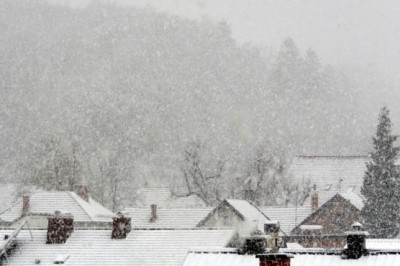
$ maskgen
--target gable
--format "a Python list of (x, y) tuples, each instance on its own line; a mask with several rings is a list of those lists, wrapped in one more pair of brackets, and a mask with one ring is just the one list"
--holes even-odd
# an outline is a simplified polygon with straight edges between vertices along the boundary
[(337, 194), (315, 211), (311, 214), (292, 231), (292, 234), (302, 234), (301, 225), (320, 225), (323, 227), (321, 231), (322, 234), (341, 234), (345, 231), (355, 222), (359, 220), (360, 209), (359, 210), (347, 200), (338, 194)]
[(206, 216), (203, 220), (198, 223), (197, 227), (235, 227), (239, 223), (244, 221), (244, 216), (240, 213), (225, 200), (224, 200)]

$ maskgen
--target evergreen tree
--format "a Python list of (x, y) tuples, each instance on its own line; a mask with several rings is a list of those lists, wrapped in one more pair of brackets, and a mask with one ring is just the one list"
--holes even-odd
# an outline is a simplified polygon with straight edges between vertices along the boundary
[(400, 203), (398, 190), (400, 181), (399, 172), (395, 164), (396, 158), (400, 148), (394, 145), (397, 136), (391, 134), (391, 122), (389, 118), (389, 110), (385, 107), (381, 109), (376, 135), (373, 139), (373, 145), (374, 149), (371, 155), (371, 161), (367, 163), (367, 167), (361, 192), (366, 200), (364, 207), (361, 212), (361, 216), (364, 224), (369, 232), (379, 237), (395, 237), (399, 232), (397, 223)]

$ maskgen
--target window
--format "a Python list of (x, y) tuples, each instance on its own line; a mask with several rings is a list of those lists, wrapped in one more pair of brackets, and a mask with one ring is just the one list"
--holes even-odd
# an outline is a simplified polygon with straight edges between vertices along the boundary
[(347, 190), (347, 193), (353, 192), (354, 191), (356, 186), (349, 186)]

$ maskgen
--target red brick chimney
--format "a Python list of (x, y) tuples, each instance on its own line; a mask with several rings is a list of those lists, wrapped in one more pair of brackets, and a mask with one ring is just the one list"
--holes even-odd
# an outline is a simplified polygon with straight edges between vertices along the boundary
[(318, 209), (318, 192), (316, 190), (316, 186), (314, 183), (314, 191), (312, 195), (311, 196), (311, 211), (314, 211)]
[(157, 206), (156, 204), (152, 204), (151, 207), (151, 215), (150, 222), (155, 222), (157, 218)]
[(111, 239), (125, 239), (127, 235), (131, 230), (131, 218), (127, 217), (124, 217), (121, 213), (117, 214), (120, 216), (116, 217), (113, 217), (113, 227), (112, 232)]
[(60, 244), (65, 243), (74, 230), (73, 221), (73, 216), (70, 214), (61, 214), (60, 211), (56, 211), (54, 216), (50, 217), (48, 217), (48, 222), (47, 237), (46, 244)]
[(291, 258), (294, 256), (292, 255), (280, 253), (270, 253), (268, 254), (259, 254), (255, 256), (258, 258), (259, 258), (259, 265), (262, 266), (290, 266), (291, 264)]
[(22, 200), (22, 213), (25, 214), (29, 212), (30, 204), (29, 205), (30, 200), (30, 196), (28, 195), (23, 195)]
[(84, 200), (88, 202), (89, 200), (89, 190), (87, 186), (83, 185), (75, 185), (75, 193), (79, 196)]

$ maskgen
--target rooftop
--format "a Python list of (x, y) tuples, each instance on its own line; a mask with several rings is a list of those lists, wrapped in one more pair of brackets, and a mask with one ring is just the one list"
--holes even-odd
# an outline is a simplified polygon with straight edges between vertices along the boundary
[(291, 231), (298, 225), (307, 217), (311, 214), (311, 208), (307, 207), (259, 207), (262, 212), (271, 220), (279, 221), (282, 232), (290, 236)]
[[(120, 265), (181, 265), (189, 249), (196, 248), (212, 247), (221, 248), (226, 246), (231, 239), (234, 233), (233, 229), (218, 230), (202, 229), (192, 229), (188, 230), (133, 230), (128, 234), (127, 239), (111, 240), (111, 230), (75, 230), (65, 244), (45, 244), (47, 230), (32, 230), (32, 239), (28, 230), (22, 230), (17, 238), (19, 246), (15, 253), (9, 256), (7, 260), (3, 260), (3, 265), (16, 265), (20, 266), (29, 265), (34, 265), (35, 260), (40, 260), (40, 265), (53, 265), (56, 258), (59, 257), (67, 258), (64, 265), (95, 265), (99, 266)], [(3, 239), (5, 234), (9, 234), (13, 231), (7, 230), (0, 230), (0, 239)]]
[(145, 209), (141, 208), (140, 209), (134, 208), (126, 208), (124, 211), (125, 215), (132, 218), (132, 226), (135, 228), (193, 228), (212, 211), (212, 208), (181, 209), (175, 209), (157, 208), (157, 219), (153, 222), (150, 221), (151, 215), (151, 211), (150, 207)]
[(244, 219), (250, 222), (254, 221), (261, 222), (268, 219), (256, 206), (245, 200), (229, 199), (225, 200), (230, 205), (243, 216)]
[(363, 209), (364, 204), (362, 196), (359, 195), (353, 192), (349, 192), (345, 193), (338, 194), (347, 200), (349, 200), (351, 204), (357, 208), (357, 209), (361, 211), (362, 207)]
[[(340, 255), (330, 254), (314, 254), (305, 252), (300, 254), (293, 254), (294, 257), (291, 260), (291, 266), (336, 266), (369, 266), (382, 265), (389, 266), (400, 265), (400, 254), (380, 254), (365, 256), (355, 260), (348, 260), (342, 259)], [(211, 252), (207, 253), (203, 252), (190, 252), (187, 256), (183, 265), (186, 266), (204, 266), (208, 265), (219, 266), (259, 266), (259, 259), (252, 255), (242, 255), (230, 253), (223, 253)]]
[[(58, 210), (71, 213), (74, 217), (74, 221), (111, 221), (111, 218), (114, 214), (96, 201), (89, 197), (89, 202), (85, 201), (74, 192), (66, 191), (55, 191), (51, 192), (37, 192), (31, 195), (29, 201), (29, 215), (35, 214), (46, 215), (53, 214), (55, 210)], [(19, 199), (15, 204), (0, 214), (0, 220), (7, 222), (14, 222), (22, 216), (22, 199)]]
[[(366, 163), (371, 159), (367, 156), (296, 156), (292, 163), (289, 170), (290, 173), (296, 181), (301, 182), (309, 180), (311, 187), (315, 184), (318, 193), (320, 206), (328, 200), (338, 193), (344, 193), (353, 192), (360, 195), (360, 188), (361, 188), (366, 168)], [(310, 197), (308, 197), (302, 206), (311, 206)]]

